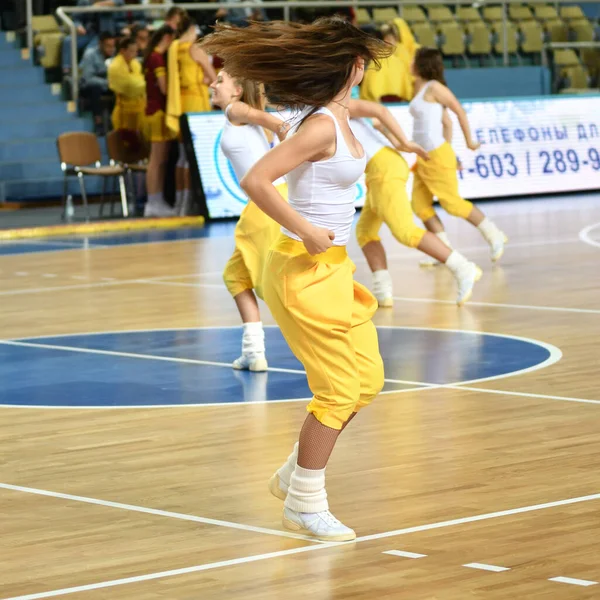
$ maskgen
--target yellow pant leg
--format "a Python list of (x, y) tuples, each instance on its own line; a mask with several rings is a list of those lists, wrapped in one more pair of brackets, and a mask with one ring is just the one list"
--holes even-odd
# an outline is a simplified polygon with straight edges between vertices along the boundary
[[(458, 188), (457, 163), (456, 156), (450, 144), (446, 143), (429, 153), (430, 157), (428, 162), (418, 159), (415, 180), (419, 177), (433, 196), (437, 197), (442, 207), (451, 215), (467, 219), (473, 208), (473, 204), (460, 196)], [(423, 220), (427, 220), (418, 213), (416, 214)], [(414, 204), (414, 192), (413, 194), (413, 206)]]
[(375, 203), (374, 194), (375, 191), (367, 180), (367, 192), (366, 199), (361, 211), (356, 227), (356, 234), (359, 247), (363, 248), (367, 244), (374, 241), (380, 241), (379, 233), (383, 220), (378, 215), (374, 208)]
[(424, 222), (436, 215), (435, 211), (433, 207), (433, 195), (428, 188), (425, 182), (420, 176), (418, 170), (415, 170), (414, 174), (412, 195), (411, 202), (413, 212)]
[(264, 291), (265, 299), (291, 350), (304, 366), (313, 398), (307, 408), (322, 424), (338, 430), (363, 400), (365, 405), (379, 392), (383, 384), (383, 368), (371, 368), (381, 364), (375, 331), (370, 319), (377, 306), (376, 300), (365, 288), (354, 282), (352, 274), (354, 267), (343, 247), (334, 247), (319, 256), (310, 257), (302, 244), (283, 235), (271, 250), (264, 274)]
[(370, 403), (382, 389), (384, 382), (384, 368), (379, 349), (377, 330), (371, 319), (374, 312), (377, 308), (377, 302), (369, 290), (357, 282), (354, 282), (354, 297), (351, 336), (352, 344), (354, 348), (356, 361), (359, 377), (359, 398), (354, 410), (358, 411)]
[[(262, 276), (266, 259), (271, 245), (279, 237), (280, 226), (263, 212), (254, 202), (249, 201), (240, 216), (234, 234), (236, 247), (234, 253), (226, 266), (223, 276), (226, 286), (233, 297), (247, 289), (254, 289), (259, 297), (262, 298)], [(287, 188), (285, 184), (277, 187), (283, 198), (287, 200)]]

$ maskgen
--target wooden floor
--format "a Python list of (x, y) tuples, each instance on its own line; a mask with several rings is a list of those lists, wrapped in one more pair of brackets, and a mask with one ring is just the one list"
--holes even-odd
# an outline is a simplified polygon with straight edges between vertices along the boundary
[[(484, 268), (484, 276), (467, 308), (457, 309), (452, 278), (443, 269), (419, 269), (420, 254), (401, 247), (385, 234), (398, 299), (393, 309), (378, 311), (376, 325), (485, 332), (540, 341), (558, 349), (550, 366), (486, 381), (412, 387), (383, 395), (341, 435), (328, 470), (328, 492), (333, 513), (358, 532), (356, 544), (318, 544), (282, 530), (280, 502), (268, 494), (266, 481), (288, 454), (304, 417), (304, 402), (260, 402), (162, 408), (97, 409), (0, 407), (0, 599), (30, 599), (68, 596), (74, 599), (258, 600), (312, 598), (316, 600), (443, 599), (600, 599), (600, 409), (600, 195), (480, 205), (511, 237), (503, 262), (492, 268), (486, 247), (476, 231), (450, 217), (446, 219), (451, 240)], [(232, 248), (231, 237), (217, 235), (198, 239), (82, 249), (77, 248), (0, 256), (0, 341), (68, 334), (238, 325), (237, 315), (219, 274)], [(25, 363), (17, 363), (0, 385), (40, 390), (40, 384)], [(78, 369), (74, 354), (58, 353), (52, 364), (55, 370)], [(354, 244), (358, 280), (370, 283), (367, 267)], [(424, 382), (423, 370), (403, 377)], [(274, 323), (265, 308), (264, 323)]]

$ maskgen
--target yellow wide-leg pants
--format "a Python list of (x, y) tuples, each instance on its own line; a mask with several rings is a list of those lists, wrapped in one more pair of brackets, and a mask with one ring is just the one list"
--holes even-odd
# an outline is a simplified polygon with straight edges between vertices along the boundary
[(414, 172), (414, 179), (412, 197), (412, 206), (414, 213), (424, 222), (436, 215), (433, 205), (433, 197), (437, 197), (440, 204), (449, 214), (466, 219), (473, 209), (473, 204), (460, 196), (458, 188), (457, 163), (456, 156), (450, 144), (446, 142), (439, 147), (429, 152), (430, 160), (428, 161), (418, 158)]
[(415, 249), (419, 245), (426, 231), (415, 224), (411, 206), (406, 191), (406, 185), (409, 173), (409, 168), (403, 157), (391, 148), (384, 147), (369, 160), (366, 169), (367, 196), (356, 227), (356, 232), (358, 243), (361, 248), (372, 241), (380, 241), (379, 233), (382, 223), (386, 224), (396, 239), (402, 244)]
[(263, 281), (264, 298), (292, 352), (304, 366), (313, 398), (307, 408), (323, 425), (339, 430), (352, 413), (369, 404), (382, 388), (384, 381), (383, 363), (379, 351), (377, 332), (371, 319), (377, 308), (377, 300), (367, 289), (353, 279), (354, 265), (348, 256), (345, 247), (335, 246), (316, 256), (309, 255), (302, 243), (282, 234), (271, 249), (265, 267)]
[[(233, 297), (248, 289), (254, 289), (259, 297), (263, 299), (262, 284), (262, 277), (264, 266), (270, 247), (279, 235), (281, 226), (267, 215), (250, 199), (241, 214), (235, 229), (235, 249), (224, 270), (223, 277), (226, 287)], [(283, 184), (276, 187), (284, 199), (287, 200), (287, 184)]]

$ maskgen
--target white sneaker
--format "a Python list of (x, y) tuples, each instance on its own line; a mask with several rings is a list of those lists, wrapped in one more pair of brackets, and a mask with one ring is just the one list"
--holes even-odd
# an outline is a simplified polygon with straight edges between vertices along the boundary
[(165, 202), (147, 202), (144, 208), (144, 217), (167, 217), (176, 216), (177, 213), (175, 211), (170, 205)]
[(461, 267), (456, 276), (458, 287), (457, 305), (461, 306), (468, 302), (472, 296), (474, 284), (482, 278), (482, 271), (479, 266), (472, 262), (469, 262), (462, 267)]
[(285, 507), (283, 514), (283, 524), (286, 529), (312, 536), (322, 541), (353, 541), (356, 537), (356, 533), (351, 529), (342, 524), (339, 520), (335, 518), (329, 510), (317, 513), (299, 513)]
[(285, 484), (281, 479), (278, 472), (275, 472), (273, 476), (270, 478), (268, 486), (271, 494), (277, 498), (281, 500), (285, 500), (287, 496), (289, 485)]
[(498, 235), (490, 242), (491, 252), (491, 258), (493, 262), (497, 262), (501, 258), (503, 254), (505, 249), (505, 245), (508, 241), (507, 236), (502, 232), (498, 230)]
[(249, 370), (255, 372), (263, 372), (268, 370), (268, 364), (266, 359), (264, 353), (253, 353), (251, 354), (243, 354), (238, 358), (233, 361), (232, 365), (235, 370)]
[(372, 293), (376, 298), (378, 302), (379, 307), (388, 308), (393, 307), (393, 290), (391, 285), (387, 284), (380, 284), (374, 283)]

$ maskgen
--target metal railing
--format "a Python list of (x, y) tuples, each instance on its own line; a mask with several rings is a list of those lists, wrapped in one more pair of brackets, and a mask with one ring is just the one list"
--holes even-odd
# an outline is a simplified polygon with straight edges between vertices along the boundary
[[(71, 59), (72, 99), (77, 102), (79, 92), (77, 50), (77, 33), (75, 24), (70, 15), (89, 13), (149, 12), (153, 11), (166, 12), (169, 7), (162, 4), (128, 5), (118, 7), (80, 7), (64, 6), (57, 9), (56, 13), (61, 22), (69, 29), (71, 48)], [(292, 8), (332, 8), (349, 7), (353, 8), (382, 7), (396, 7), (401, 18), (404, 4), (425, 6), (435, 4), (439, 4), (439, 0), (371, 0), (269, 0), (260, 4), (261, 8), (283, 8), (283, 20), (290, 20)], [(226, 9), (257, 8), (257, 2), (241, 1), (243, 2), (230, 2), (176, 3), (182, 8), (188, 10), (195, 10), (216, 11), (222, 8)], [(502, 8), (503, 61), (504, 66), (509, 66), (508, 37), (508, 4), (521, 4), (521, 0), (501, 0), (490, 2), (496, 5), (501, 4)], [(32, 0), (27, 0), (28, 30), (27, 39), (30, 49), (32, 45), (31, 10)], [(445, 0), (445, 5), (462, 5), (469, 4), (467, 0)], [(528, 0), (528, 4), (548, 4), (548, 0)], [(577, 0), (580, 4), (597, 2), (597, 0)], [(554, 2), (556, 7), (566, 2)]]

